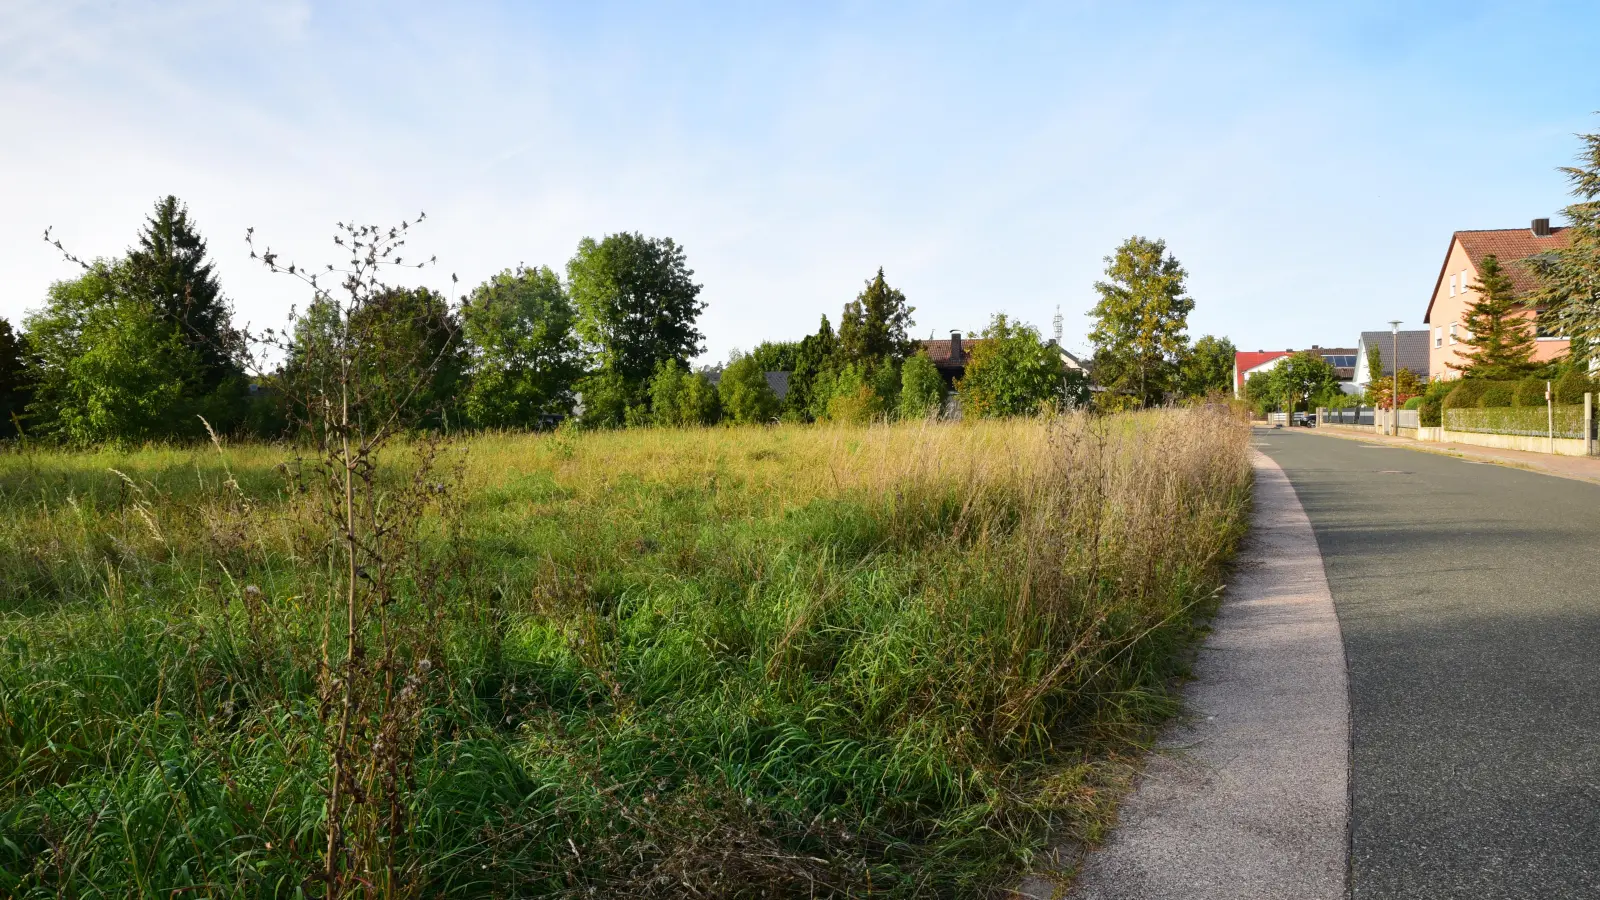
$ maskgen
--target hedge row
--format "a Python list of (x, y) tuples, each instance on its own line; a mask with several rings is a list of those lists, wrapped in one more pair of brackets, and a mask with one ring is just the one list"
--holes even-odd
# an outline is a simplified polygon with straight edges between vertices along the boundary
[[(1442, 409), (1479, 408), (1545, 407), (1546, 379), (1531, 377), (1518, 381), (1494, 381), (1482, 379), (1462, 379), (1442, 398)], [(1582, 372), (1570, 371), (1551, 382), (1555, 405), (1582, 405), (1584, 393), (1600, 391), (1600, 387)]]

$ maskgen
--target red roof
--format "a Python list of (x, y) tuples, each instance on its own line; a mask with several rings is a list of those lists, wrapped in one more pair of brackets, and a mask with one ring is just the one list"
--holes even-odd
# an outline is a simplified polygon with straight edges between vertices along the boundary
[(1236, 386), (1239, 390), (1243, 389), (1245, 376), (1248, 371), (1274, 359), (1290, 355), (1291, 351), (1267, 351), (1245, 352), (1236, 352), (1235, 369)]
[(1535, 274), (1519, 261), (1543, 252), (1566, 247), (1571, 239), (1568, 227), (1557, 226), (1550, 229), (1551, 234), (1547, 236), (1535, 235), (1530, 228), (1465, 231), (1457, 231), (1453, 235), (1427, 308), (1423, 321), (1430, 324), (1433, 301), (1438, 295), (1438, 286), (1445, 276), (1450, 254), (1456, 241), (1460, 242), (1475, 270), (1481, 271), (1483, 258), (1494, 254), (1511, 279), (1514, 290), (1519, 295), (1530, 293), (1538, 287)]

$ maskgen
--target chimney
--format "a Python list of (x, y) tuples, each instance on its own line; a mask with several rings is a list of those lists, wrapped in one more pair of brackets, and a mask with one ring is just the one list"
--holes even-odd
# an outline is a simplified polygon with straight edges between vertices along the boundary
[(951, 331), (950, 346), (950, 362), (953, 364), (960, 364), (962, 360), (962, 332), (954, 330)]
[(1532, 220), (1531, 227), (1532, 235), (1540, 237), (1546, 237), (1552, 234), (1549, 218), (1538, 218)]

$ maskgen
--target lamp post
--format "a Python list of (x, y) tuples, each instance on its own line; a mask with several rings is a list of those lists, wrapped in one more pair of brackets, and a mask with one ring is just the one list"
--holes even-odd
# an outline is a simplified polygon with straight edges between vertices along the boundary
[(1397, 355), (1397, 342), (1400, 320), (1391, 320), (1392, 336), (1392, 344), (1391, 365), (1393, 372), (1393, 390), (1391, 400), (1391, 419), (1390, 430), (1391, 436), (1398, 436), (1398, 413), (1399, 409), (1398, 392), (1398, 373), (1399, 369)]

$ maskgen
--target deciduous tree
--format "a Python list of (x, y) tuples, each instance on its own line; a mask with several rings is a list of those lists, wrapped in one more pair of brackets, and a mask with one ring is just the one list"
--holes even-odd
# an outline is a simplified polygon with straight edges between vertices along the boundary
[(723, 371), (717, 388), (724, 417), (738, 424), (765, 424), (778, 416), (779, 400), (766, 379), (764, 371), (755, 357), (735, 353), (729, 364)]
[(1236, 349), (1230, 340), (1207, 335), (1198, 339), (1184, 356), (1180, 368), (1182, 391), (1189, 396), (1203, 396), (1214, 391), (1230, 391)]
[(1107, 259), (1106, 280), (1094, 284), (1100, 299), (1090, 314), (1096, 321), (1089, 337), (1095, 348), (1094, 369), (1098, 381), (1113, 395), (1132, 396), (1142, 407), (1160, 403), (1168, 392), (1179, 387), (1179, 364), (1187, 348), (1187, 317), (1195, 305), (1185, 289), (1186, 271), (1168, 251), (1165, 242), (1135, 236), (1127, 240)]
[(461, 306), (461, 321), (468, 354), (468, 385), (463, 406), (472, 423), (490, 427), (535, 427), (544, 415), (569, 415), (574, 403), (574, 385), (583, 370), (575, 329), (573, 307), (556, 273), (547, 267), (519, 269), (503, 271), (477, 287)]
[(919, 351), (908, 358), (902, 366), (901, 376), (902, 380), (899, 401), (900, 418), (915, 420), (938, 414), (943, 405), (946, 390), (943, 378), (927, 353)]
[(568, 266), (569, 289), (578, 313), (577, 330), (594, 351), (601, 370), (614, 375), (629, 404), (643, 404), (646, 384), (660, 364), (670, 359), (684, 365), (701, 352), (702, 335), (695, 325), (706, 304), (698, 299), (701, 286), (693, 282), (683, 249), (670, 238), (648, 238), (636, 232), (607, 235), (600, 241), (584, 237)]
[(1042, 341), (1037, 330), (1023, 323), (1014, 321), (1003, 314), (996, 314), (971, 349), (963, 377), (957, 384), (963, 416), (986, 417), (1029, 415), (1037, 413), (1044, 404), (1058, 401), (1063, 397), (1065, 375), (1059, 353)]

